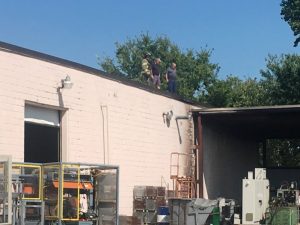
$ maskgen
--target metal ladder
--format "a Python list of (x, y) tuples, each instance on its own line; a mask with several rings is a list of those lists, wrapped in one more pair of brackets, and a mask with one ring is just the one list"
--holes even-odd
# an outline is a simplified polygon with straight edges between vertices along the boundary
[(170, 178), (172, 179), (173, 183), (173, 189), (175, 192), (175, 196), (173, 197), (180, 198), (191, 198), (195, 197), (196, 189), (196, 182), (194, 176), (195, 161), (194, 154), (191, 154), (174, 152), (172, 154), (171, 152), (170, 167)]

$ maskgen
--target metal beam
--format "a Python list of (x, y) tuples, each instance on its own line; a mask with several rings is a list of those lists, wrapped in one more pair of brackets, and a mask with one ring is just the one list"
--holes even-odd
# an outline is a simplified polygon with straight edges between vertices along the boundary
[(198, 176), (197, 180), (198, 186), (198, 196), (199, 198), (203, 198), (203, 133), (202, 120), (201, 115), (198, 115), (198, 119), (197, 123), (198, 127), (198, 138), (197, 153), (198, 171)]

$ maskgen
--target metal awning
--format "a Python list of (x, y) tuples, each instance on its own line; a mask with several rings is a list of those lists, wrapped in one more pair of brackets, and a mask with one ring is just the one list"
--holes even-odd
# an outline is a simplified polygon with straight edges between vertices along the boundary
[(298, 105), (287, 105), (269, 106), (265, 106), (245, 107), (237, 107), (217, 108), (210, 108), (192, 109), (193, 114), (194, 113), (205, 114), (216, 114), (239, 113), (237, 114), (244, 113), (269, 113), (288, 112), (296, 112), (296, 111), (300, 112), (300, 105), (296, 104)]

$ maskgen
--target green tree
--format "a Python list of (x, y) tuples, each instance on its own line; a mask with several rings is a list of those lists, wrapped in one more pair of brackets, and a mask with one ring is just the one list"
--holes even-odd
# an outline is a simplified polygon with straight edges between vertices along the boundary
[(207, 94), (203, 97), (202, 101), (203, 101), (213, 106), (218, 107), (237, 107), (256, 106), (264, 104), (264, 94), (263, 87), (260, 81), (256, 81), (258, 80), (249, 78), (245, 80), (240, 79), (237, 77), (232, 75), (223, 80), (216, 80), (208, 89)]
[(295, 48), (298, 44), (300, 40), (300, 0), (282, 0), (281, 5), (282, 9), (281, 10), (281, 15), (282, 15), (284, 20), (288, 23), (292, 30), (296, 39), (294, 43)]
[(264, 100), (265, 98), (265, 104), (270, 105), (277, 105), (296, 104), (300, 104), (300, 56), (293, 54), (285, 54), (287, 55), (275, 56), (268, 56), (267, 61), (266, 69), (261, 70), (262, 79), (261, 83), (265, 92)]
[[(300, 56), (293, 54), (285, 54), (287, 55), (273, 56), (269, 56), (266, 61), (266, 68), (261, 71), (262, 78), (261, 83), (264, 93), (264, 99), (265, 105), (275, 105), (300, 104)], [(270, 166), (300, 166), (299, 162), (300, 156), (300, 141), (299, 137), (294, 139), (267, 139), (267, 164)]]
[(287, 54), (285, 55), (271, 55), (266, 58), (266, 68), (260, 71), (262, 77), (260, 80), (248, 78), (244, 80), (239, 79), (237, 76), (230, 76), (223, 80), (216, 79), (211, 86), (208, 87), (206, 95), (200, 97), (199, 102), (205, 102), (213, 106), (220, 107), (234, 107), (249, 106), (272, 105), (300, 104), (300, 56), (295, 54)]
[(168, 66), (174, 61), (177, 65), (177, 91), (179, 95), (187, 98), (194, 99), (199, 95), (205, 93), (207, 88), (216, 80), (219, 67), (218, 65), (210, 62), (211, 50), (203, 49), (197, 51), (189, 49), (185, 51), (183, 51), (175, 44), (170, 41), (170, 39), (164, 36), (160, 36), (155, 38), (150, 37), (148, 34), (141, 34), (141, 35), (132, 39), (129, 39), (123, 43), (116, 43), (116, 54), (114, 58), (108, 57), (98, 60), (99, 64), (104, 71), (125, 76), (130, 79), (136, 80), (140, 82), (145, 82), (141, 76), (141, 64), (143, 56), (146, 52), (151, 53), (152, 61), (155, 57), (159, 57), (162, 61), (161, 65), (163, 88), (166, 88), (166, 82), (164, 79), (164, 75)]
[(267, 140), (266, 141), (267, 161), (267, 165), (270, 166), (277, 167), (275, 166), (291, 167), (295, 167), (300, 166), (300, 139), (269, 139)]

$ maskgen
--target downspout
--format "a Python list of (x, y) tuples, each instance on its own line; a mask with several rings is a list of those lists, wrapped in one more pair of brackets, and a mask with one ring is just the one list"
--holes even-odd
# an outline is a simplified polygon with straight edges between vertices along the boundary
[(178, 134), (179, 138), (179, 143), (182, 144), (182, 140), (179, 127), (178, 120), (190, 120), (191, 119), (191, 115), (187, 115), (189, 116), (176, 116), (175, 119), (177, 127)]
[(106, 124), (107, 128), (106, 126), (107, 136), (107, 154), (108, 152), (107, 159), (109, 165), (110, 162), (110, 154), (108, 153), (110, 153), (109, 149), (110, 151), (109, 138), (109, 117), (108, 110), (108, 106), (106, 106), (107, 123)]
[[(102, 105), (100, 106), (101, 110), (102, 120), (103, 121), (102, 126), (103, 145), (103, 158), (104, 164), (109, 163), (109, 141), (108, 120), (108, 109), (107, 105)], [(105, 134), (105, 119), (104, 112), (103, 108), (106, 108), (106, 135)], [(104, 137), (106, 136), (106, 138)], [(107, 156), (106, 154), (107, 152)]]
[(175, 119), (178, 120), (183, 119), (187, 120), (191, 119), (191, 116), (176, 116)]

